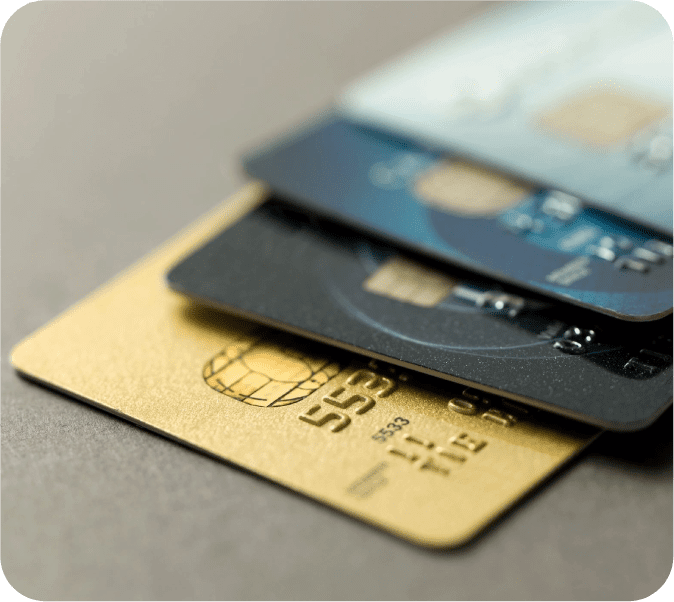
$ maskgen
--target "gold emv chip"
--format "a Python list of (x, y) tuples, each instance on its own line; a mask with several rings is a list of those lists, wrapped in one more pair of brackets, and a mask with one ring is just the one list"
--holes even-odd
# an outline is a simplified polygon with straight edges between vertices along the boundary
[(461, 161), (441, 163), (420, 175), (415, 186), (415, 193), (424, 202), (446, 212), (472, 217), (486, 217), (496, 215), (519, 203), (531, 193), (531, 187), (498, 173), (473, 164)]
[(442, 273), (402, 257), (395, 257), (386, 262), (369, 277), (363, 284), (364, 289), (378, 295), (424, 307), (434, 307), (447, 297), (458, 282)]
[(624, 141), (651, 123), (663, 118), (669, 113), (669, 108), (663, 104), (612, 88), (585, 91), (572, 97), (548, 112), (541, 115), (538, 122), (540, 127), (555, 135), (576, 141), (589, 146), (600, 147), (614, 146)]

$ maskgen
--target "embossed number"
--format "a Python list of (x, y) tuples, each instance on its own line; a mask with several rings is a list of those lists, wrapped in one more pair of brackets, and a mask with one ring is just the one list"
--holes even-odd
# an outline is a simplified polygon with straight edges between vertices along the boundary
[(561, 339), (554, 342), (553, 347), (565, 353), (575, 355), (582, 354), (588, 351), (595, 338), (596, 332), (590, 329), (582, 329), (574, 326), (567, 329), (563, 334)]
[(388, 438), (393, 436), (393, 435), (411, 422), (409, 420), (402, 417), (396, 417), (393, 421), (387, 424), (386, 427), (381, 429), (374, 435), (371, 438), (376, 441), (383, 442), (387, 441)]
[(322, 407), (319, 405), (314, 405), (304, 413), (299, 415), (300, 420), (315, 426), (320, 427), (331, 421), (335, 420), (339, 421), (335, 424), (331, 424), (329, 428), (333, 432), (338, 432), (344, 429), (350, 424), (351, 420), (348, 416), (332, 411), (325, 414), (319, 417), (313, 417)]
[(362, 403), (361, 407), (360, 407), (354, 412), (360, 415), (365, 413), (375, 406), (375, 401), (368, 396), (360, 394), (355, 394), (348, 397), (343, 401), (336, 399), (345, 392), (345, 388), (340, 386), (330, 395), (323, 396), (323, 401), (329, 404), (337, 407), (341, 409), (346, 409), (356, 403)]
[(378, 397), (387, 397), (396, 387), (396, 382), (386, 377), (383, 377), (369, 370), (362, 369), (357, 371), (348, 378), (346, 382), (351, 385), (355, 385), (364, 380), (363, 387), (370, 389), (379, 388), (374, 394)]

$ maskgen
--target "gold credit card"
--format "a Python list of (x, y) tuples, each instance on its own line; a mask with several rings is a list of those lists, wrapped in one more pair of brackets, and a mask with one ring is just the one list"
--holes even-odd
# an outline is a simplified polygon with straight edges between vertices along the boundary
[(220, 208), (23, 341), (13, 350), (12, 363), (22, 374), (213, 455), (232, 462), (410, 540), (426, 546), (445, 547), (461, 545), (579, 451), (599, 433), (596, 429), (469, 389), (361, 358), (192, 304), (167, 289), (164, 275), (174, 264), (227, 225), (233, 223), (265, 198), (265, 189), (253, 183)]

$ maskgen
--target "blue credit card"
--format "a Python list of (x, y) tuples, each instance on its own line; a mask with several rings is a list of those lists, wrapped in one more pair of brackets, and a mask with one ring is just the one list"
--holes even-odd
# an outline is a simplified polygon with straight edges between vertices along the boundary
[(656, 319), (672, 312), (672, 238), (597, 209), (576, 197), (555, 190), (538, 188), (405, 140), (392, 137), (331, 117), (246, 159), (245, 167), (251, 175), (268, 183), (284, 200), (361, 228), (440, 259), (566, 301), (632, 322)]
[(465, 154), (480, 162), (592, 200), (605, 209), (672, 234), (672, 31), (663, 16), (647, 4), (636, 2), (500, 2), (468, 26), (453, 31), (364, 76), (350, 86), (338, 100), (340, 111), (354, 121)]

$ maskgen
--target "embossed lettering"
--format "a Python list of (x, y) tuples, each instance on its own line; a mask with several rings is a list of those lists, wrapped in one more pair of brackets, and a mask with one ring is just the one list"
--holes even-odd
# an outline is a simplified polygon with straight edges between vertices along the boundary
[(416, 454), (412, 453), (407, 453), (391, 446), (388, 446), (386, 449), (387, 452), (401, 457), (413, 462), (417, 461), (421, 457)]
[(420, 470), (430, 470), (438, 473), (444, 476), (449, 476), (450, 470), (444, 467), (437, 465), (434, 461), (432, 457), (428, 457), (419, 467)]
[(462, 463), (466, 461), (466, 457), (455, 454), (441, 447), (437, 447), (436, 451), (439, 455), (448, 459), (454, 461)]
[(588, 351), (595, 338), (596, 334), (594, 330), (588, 329), (582, 329), (574, 326), (567, 329), (563, 334), (561, 339), (554, 342), (553, 347), (565, 353), (575, 355), (582, 354)]
[[(390, 445), (386, 448), (387, 452), (405, 459), (414, 464), (421, 471), (430, 471), (445, 476), (449, 476), (450, 472), (449, 468), (437, 462), (438, 459), (445, 458), (455, 462), (462, 463), (466, 461), (465, 457), (448, 451), (441, 447), (436, 447), (432, 441), (411, 435), (405, 434), (403, 437), (404, 441), (420, 446), (430, 451), (429, 453), (421, 455), (413, 452), (407, 452)], [(467, 445), (470, 443), (462, 439), (462, 444)], [(475, 446), (479, 445), (475, 442), (471, 443)]]
[(479, 441), (472, 438), (466, 433), (462, 433), (459, 435), (457, 435), (450, 438), (450, 443), (461, 447), (473, 452), (478, 452), (486, 446), (487, 442), (485, 441)]
[(506, 427), (510, 427), (514, 425), (517, 421), (516, 417), (511, 414), (502, 411), (495, 408), (491, 408), (481, 416), (486, 419)]
[(478, 409), (476, 405), (470, 401), (459, 397), (451, 398), (448, 404), (448, 408), (458, 413), (466, 415), (474, 415), (478, 413)]
[[(455, 397), (449, 400), (447, 408), (455, 412), (469, 416), (478, 416), (483, 419), (490, 421), (504, 427), (511, 427), (518, 423), (522, 416), (529, 414), (531, 412), (525, 408), (501, 398), (493, 399), (481, 392), (466, 387), (462, 392), (460, 397)], [(507, 408), (514, 413), (511, 413), (493, 406), (495, 405), (501, 406)]]
[(431, 450), (435, 444), (427, 440), (418, 438), (408, 434), (403, 435), (404, 440), (421, 445)]

